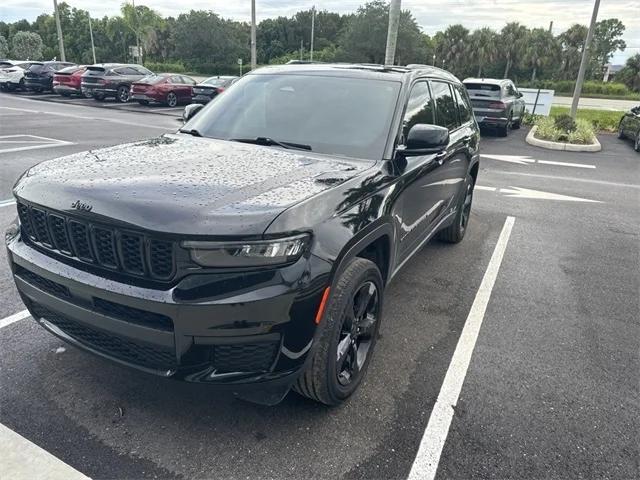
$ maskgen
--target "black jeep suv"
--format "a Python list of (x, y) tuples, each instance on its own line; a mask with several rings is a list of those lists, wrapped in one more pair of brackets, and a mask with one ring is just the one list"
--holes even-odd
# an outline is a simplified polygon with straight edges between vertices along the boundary
[(18, 290), (33, 317), (52, 334), (95, 354), (160, 376), (216, 385), (252, 401), (274, 405), (292, 388), (309, 398), (331, 405), (345, 400), (361, 382), (375, 346), (382, 315), (385, 288), (405, 263), (434, 235), (446, 242), (460, 242), (466, 231), (479, 164), (479, 133), (464, 86), (451, 74), (429, 66), (397, 67), (336, 64), (308, 64), (260, 68), (243, 77), (217, 100), (204, 107), (174, 135), (52, 159), (28, 170), (13, 187), (19, 218), (6, 234), (8, 257)]
[(133, 83), (145, 77), (153, 74), (151, 71), (140, 65), (130, 64), (97, 64), (88, 66), (81, 79), (81, 90), (84, 95), (92, 97), (96, 100), (101, 101), (108, 97), (114, 97), (118, 102), (127, 103), (130, 98), (130, 88)]

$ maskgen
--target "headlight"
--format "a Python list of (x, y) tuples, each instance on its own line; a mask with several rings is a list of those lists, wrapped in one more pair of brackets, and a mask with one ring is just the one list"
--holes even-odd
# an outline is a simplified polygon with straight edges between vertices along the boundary
[(242, 267), (275, 265), (295, 262), (300, 258), (307, 248), (310, 242), (310, 235), (304, 234), (280, 239), (238, 242), (224, 242), (188, 241), (182, 242), (182, 246), (190, 250), (192, 260), (202, 266), (211, 267)]

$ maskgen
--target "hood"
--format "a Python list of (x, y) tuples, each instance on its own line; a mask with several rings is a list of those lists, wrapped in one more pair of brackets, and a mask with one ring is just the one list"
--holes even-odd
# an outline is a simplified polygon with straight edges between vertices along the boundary
[(122, 225), (173, 234), (240, 236), (245, 235), (261, 235), (277, 216), (291, 206), (351, 179), (372, 165), (373, 161), (352, 160), (305, 152), (210, 139), (177, 134), (140, 142), (75, 154), (41, 163), (27, 171), (14, 187), (14, 195), (19, 199), (98, 221), (108, 219)]

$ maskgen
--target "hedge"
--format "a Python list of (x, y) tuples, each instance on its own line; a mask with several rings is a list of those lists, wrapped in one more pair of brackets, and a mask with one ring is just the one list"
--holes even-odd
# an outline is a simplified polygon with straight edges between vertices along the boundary
[[(583, 84), (582, 93), (588, 95), (595, 95), (618, 96), (622, 97), (639, 95), (630, 90), (625, 84), (612, 82), (608, 83), (593, 81), (588, 81)], [(567, 80), (542, 80), (533, 82), (520, 82), (517, 86), (525, 88), (534, 88), (551, 89), (556, 91), (556, 93), (573, 93), (575, 86), (575, 82)]]
[(151, 62), (145, 62), (144, 66), (150, 70), (155, 73), (182, 73), (186, 72), (186, 68), (183, 64), (179, 62), (173, 63)]

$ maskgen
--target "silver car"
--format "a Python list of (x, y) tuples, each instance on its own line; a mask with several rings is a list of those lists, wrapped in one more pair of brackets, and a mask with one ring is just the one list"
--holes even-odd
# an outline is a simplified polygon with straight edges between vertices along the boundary
[(516, 129), (520, 128), (526, 105), (522, 95), (517, 89), (512, 81), (508, 79), (484, 79), (468, 78), (463, 82), (469, 94), (476, 120), (481, 127), (488, 127), (497, 128), (501, 136), (507, 136), (511, 128)]

